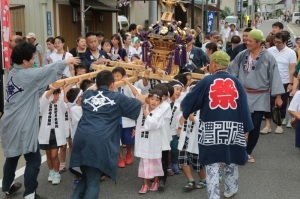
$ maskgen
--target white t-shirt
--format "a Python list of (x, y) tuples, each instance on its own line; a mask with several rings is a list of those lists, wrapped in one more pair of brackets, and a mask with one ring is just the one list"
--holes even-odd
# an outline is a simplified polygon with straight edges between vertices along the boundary
[(225, 28), (222, 28), (221, 32), (222, 36), (222, 40), (224, 41), (226, 37), (227, 39), (230, 31), (230, 29), (228, 26), (225, 30)]
[[(63, 54), (52, 53), (50, 56), (51, 59), (53, 63), (54, 63), (59, 60), (63, 60), (62, 57), (63, 59)], [(65, 75), (67, 77), (71, 77), (70, 68), (69, 66), (66, 66), (65, 70), (63, 71), (63, 75)], [(69, 58), (69, 57), (73, 57), (73, 55), (68, 52), (67, 51), (64, 59), (65, 60)]]
[(142, 58), (142, 48), (140, 47), (137, 49), (131, 46), (129, 46), (128, 54), (127, 54), (129, 62), (131, 62), (131, 57), (135, 54), (137, 54), (140, 58), (141, 60)]
[(277, 62), (278, 66), (278, 67), (283, 84), (291, 83), (290, 82), (289, 69), (289, 65), (291, 64), (295, 64), (297, 63), (296, 52), (286, 46), (283, 50), (279, 51), (278, 50), (276, 47), (277, 46), (274, 46), (270, 48), (269, 47), (268, 52), (274, 56)]
[(232, 31), (234, 32), (229, 31), (228, 34), (228, 41), (231, 42), (231, 38), (236, 35), (239, 36), (239, 35), (238, 31)]
[(294, 111), (300, 113), (300, 91), (297, 91), (294, 96), (291, 102), (290, 103), (288, 110), (290, 111)]
[(43, 67), (44, 66), (50, 63), (50, 56), (52, 53), (56, 53), (58, 51), (55, 49), (51, 52), (48, 48), (45, 52), (43, 63)]
[(141, 90), (141, 94), (144, 95), (148, 93), (151, 87), (149, 80), (146, 81), (148, 81), (148, 85), (146, 86), (144, 86), (143, 81), (143, 79), (141, 79), (136, 82), (134, 84), (135, 87)]

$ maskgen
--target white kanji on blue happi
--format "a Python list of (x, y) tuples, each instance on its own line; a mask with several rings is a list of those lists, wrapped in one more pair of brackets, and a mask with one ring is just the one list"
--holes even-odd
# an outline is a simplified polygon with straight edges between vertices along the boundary
[(208, 146), (211, 145), (217, 145), (221, 144), (228, 145), (237, 145), (245, 147), (246, 143), (244, 135), (244, 130), (243, 123), (239, 122), (223, 121), (209, 122), (205, 122), (201, 121), (201, 123), (199, 127), (199, 138), (198, 142), (199, 144)]
[(109, 98), (104, 96), (102, 91), (99, 91), (97, 95), (91, 97), (84, 100), (85, 105), (86, 104), (90, 104), (93, 108), (93, 111), (98, 111), (99, 108), (105, 105), (115, 105), (115, 104), (114, 100), (109, 99)]

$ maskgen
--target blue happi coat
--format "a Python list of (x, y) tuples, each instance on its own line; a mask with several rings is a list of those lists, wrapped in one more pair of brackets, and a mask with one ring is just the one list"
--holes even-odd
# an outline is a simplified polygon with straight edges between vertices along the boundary
[(120, 144), (120, 137), (119, 122), (121, 117), (127, 117), (135, 120), (138, 118), (141, 108), (142, 103), (136, 99), (128, 97), (122, 94), (110, 91), (107, 86), (102, 86), (96, 90), (88, 90), (83, 94), (82, 101), (82, 108), (83, 114), (80, 120), (74, 137), (73, 146), (70, 162), (70, 167), (78, 167), (84, 165), (100, 169), (103, 172), (108, 175), (114, 180), (116, 179), (116, 174)]
[(243, 165), (247, 162), (246, 143), (244, 135), (245, 132), (250, 132), (253, 128), (251, 117), (247, 101), (247, 96), (239, 80), (228, 73), (221, 71), (223, 72), (218, 72), (213, 75), (207, 76), (196, 85), (191, 92), (186, 95), (181, 104), (184, 118), (187, 119), (190, 114), (200, 109), (200, 121), (198, 141), (199, 143), (199, 159), (201, 164), (206, 165), (221, 162), (228, 164), (234, 163), (239, 165)]

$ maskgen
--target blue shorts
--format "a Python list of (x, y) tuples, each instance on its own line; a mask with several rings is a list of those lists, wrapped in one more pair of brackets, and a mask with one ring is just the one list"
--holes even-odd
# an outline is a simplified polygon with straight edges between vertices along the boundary
[(120, 126), (121, 134), (121, 140), (122, 144), (123, 144), (127, 145), (125, 144), (133, 145), (135, 141), (135, 137), (132, 137), (132, 132), (134, 128), (135, 127), (124, 128), (123, 129), (121, 124)]

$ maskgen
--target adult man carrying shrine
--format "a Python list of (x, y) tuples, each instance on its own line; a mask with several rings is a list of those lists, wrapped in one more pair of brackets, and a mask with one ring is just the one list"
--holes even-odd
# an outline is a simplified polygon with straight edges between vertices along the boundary
[(276, 97), (275, 102), (275, 106), (281, 107), (282, 103), (281, 94), (286, 93), (284, 89), (275, 58), (265, 49), (261, 48), (264, 38), (263, 34), (260, 30), (256, 29), (249, 32), (249, 35), (247, 41), (247, 49), (238, 54), (228, 67), (229, 72), (240, 80), (247, 94), (248, 104), (251, 112), (251, 116), (254, 128), (249, 134), (249, 137), (247, 145), (248, 161), (252, 163), (255, 161), (251, 155), (253, 150), (257, 143), (259, 137), (261, 124), (264, 112), (270, 112), (270, 94)]

